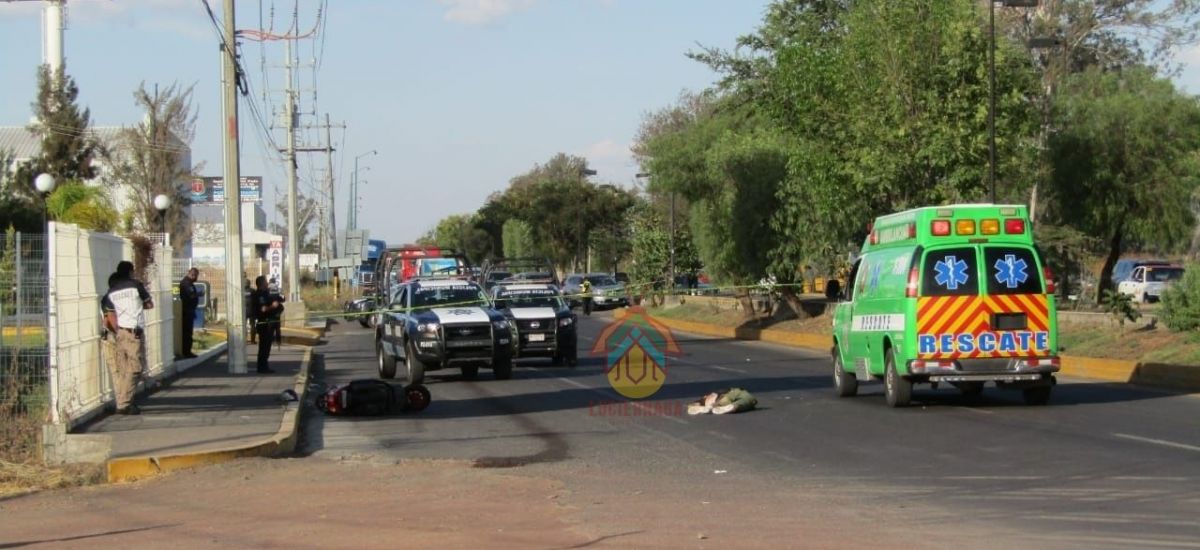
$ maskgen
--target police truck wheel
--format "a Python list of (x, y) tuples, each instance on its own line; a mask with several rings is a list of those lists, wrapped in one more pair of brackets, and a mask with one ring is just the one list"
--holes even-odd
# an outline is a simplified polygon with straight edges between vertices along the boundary
[(468, 380), (473, 380), (477, 378), (479, 370), (479, 365), (462, 365), (461, 370), (463, 379)]
[(1046, 385), (1044, 386), (1036, 386), (1023, 389), (1023, 399), (1026, 405), (1035, 406), (1042, 406), (1048, 404), (1052, 390), (1052, 385)]
[(495, 377), (498, 380), (507, 380), (512, 377), (513, 367), (513, 362), (511, 357), (501, 359), (495, 361), (492, 366)]
[(899, 375), (895, 362), (894, 353), (892, 349), (888, 348), (885, 353), (885, 396), (888, 405), (892, 407), (904, 407), (910, 404), (912, 389), (912, 382)]
[(370, 322), (368, 317), (364, 316), (360, 316), (358, 319), (359, 324), (364, 328), (370, 328)]
[(567, 366), (572, 367), (577, 366), (578, 362), (578, 355), (577, 342), (572, 342), (566, 353), (566, 360)]
[(425, 365), (417, 356), (416, 348), (410, 343), (407, 348), (406, 359), (405, 363), (406, 369), (407, 380), (410, 385), (423, 383), (425, 372)]
[(387, 379), (394, 379), (396, 372), (396, 358), (386, 353), (381, 342), (377, 341), (377, 353), (378, 371), (380, 378)]
[(833, 373), (835, 392), (838, 397), (850, 397), (856, 395), (858, 387), (858, 381), (855, 375), (845, 371), (839, 347), (835, 346), (833, 352)]

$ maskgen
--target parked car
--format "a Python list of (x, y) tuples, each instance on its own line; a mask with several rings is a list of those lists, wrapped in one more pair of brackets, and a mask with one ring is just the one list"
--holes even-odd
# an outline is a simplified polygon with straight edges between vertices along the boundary
[(1182, 278), (1185, 270), (1181, 267), (1152, 265), (1136, 267), (1128, 278), (1119, 283), (1117, 289), (1120, 294), (1131, 296), (1135, 302), (1144, 303), (1160, 300), (1165, 289)]
[(1112, 274), (1112, 279), (1114, 286), (1119, 286), (1121, 282), (1125, 281), (1130, 278), (1136, 268), (1146, 266), (1171, 266), (1169, 261), (1158, 259), (1120, 259), (1114, 266)]

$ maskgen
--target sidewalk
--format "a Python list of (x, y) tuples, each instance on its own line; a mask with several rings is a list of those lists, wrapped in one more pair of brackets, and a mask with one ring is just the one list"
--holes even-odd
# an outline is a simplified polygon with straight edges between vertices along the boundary
[(227, 355), (189, 369), (157, 391), (140, 397), (135, 401), (143, 413), (129, 416), (108, 415), (86, 426), (80, 433), (103, 435), (111, 438), (111, 457), (160, 456), (200, 453), (259, 444), (276, 436), (289, 408), (280, 398), (281, 391), (294, 389), (307, 347), (286, 346), (272, 350), (270, 364), (275, 374), (254, 374), (255, 346), (247, 346), (247, 356), (251, 363), (248, 374), (232, 374), (228, 372)]

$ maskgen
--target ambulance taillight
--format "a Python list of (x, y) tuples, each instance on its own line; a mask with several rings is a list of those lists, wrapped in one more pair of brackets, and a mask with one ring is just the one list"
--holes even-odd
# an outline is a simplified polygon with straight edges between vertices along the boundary
[(914, 265), (909, 272), (906, 288), (906, 298), (916, 298), (918, 295), (919, 271), (918, 267)]
[(1046, 294), (1051, 295), (1055, 294), (1056, 290), (1056, 282), (1052, 271), (1049, 267), (1043, 266), (1043, 277), (1045, 282)]
[(1025, 234), (1025, 223), (1023, 219), (1015, 218), (1005, 219), (1005, 234)]
[(935, 236), (949, 236), (950, 234), (951, 225), (949, 220), (934, 220), (931, 224), (931, 233)]

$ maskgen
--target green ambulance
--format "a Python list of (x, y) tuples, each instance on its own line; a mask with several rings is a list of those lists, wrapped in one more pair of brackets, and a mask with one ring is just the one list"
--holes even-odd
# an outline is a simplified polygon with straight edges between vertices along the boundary
[(861, 256), (854, 264), (834, 314), (832, 351), (836, 394), (845, 398), (856, 394), (859, 382), (882, 378), (888, 405), (899, 408), (910, 403), (914, 384), (950, 384), (967, 396), (978, 396), (989, 381), (1002, 388), (1021, 389), (1027, 405), (1047, 404), (1059, 365), (1054, 281), (1034, 245), (1031, 226), (1025, 206), (978, 204), (919, 208), (877, 218), (869, 228)]

